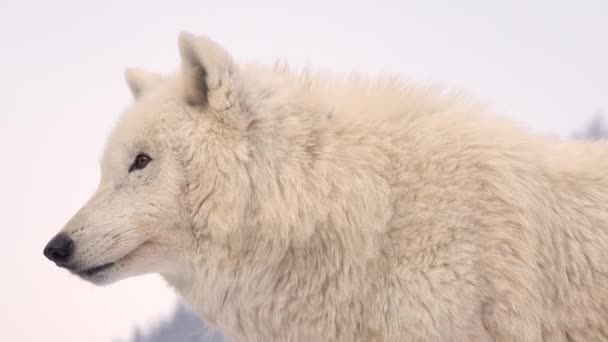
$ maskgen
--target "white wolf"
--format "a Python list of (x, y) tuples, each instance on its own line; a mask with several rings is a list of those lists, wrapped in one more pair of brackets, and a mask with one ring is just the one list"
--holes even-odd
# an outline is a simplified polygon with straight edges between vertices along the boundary
[(367, 81), (359, 77), (343, 78), (309, 72), (295, 73), (284, 67), (237, 63), (218, 43), (204, 37), (182, 32), (178, 42), (183, 67), (175, 75), (162, 75), (131, 68), (125, 74), (135, 99), (112, 132), (101, 164), (102, 174), (98, 190), (45, 248), (45, 256), (86, 280), (100, 285), (151, 272), (160, 273), (202, 318), (236, 341), (608, 341), (608, 145), (601, 143), (559, 142), (535, 136), (458, 97), (423, 86), (407, 85), (393, 78)]

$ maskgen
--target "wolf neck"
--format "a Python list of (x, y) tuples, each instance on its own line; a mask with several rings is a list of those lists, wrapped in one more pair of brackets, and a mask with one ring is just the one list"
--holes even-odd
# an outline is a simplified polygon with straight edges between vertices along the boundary
[[(386, 142), (372, 136), (362, 139), (349, 134), (350, 129), (328, 129), (317, 131), (315, 150), (296, 146), (288, 158), (295, 158), (300, 153), (302, 158), (279, 162), (275, 160), (247, 168), (252, 188), (244, 225), (223, 244), (211, 241), (201, 243), (200, 261), (194, 265), (192, 281), (176, 286), (188, 303), (210, 324), (235, 337), (262, 338), (288, 327), (305, 330), (311, 322), (301, 321), (300, 317), (313, 317), (329, 307), (326, 302), (345, 303), (357, 298), (368, 289), (352, 286), (367, 277), (369, 262), (377, 256), (380, 248), (379, 233), (385, 229), (390, 216), (390, 197), (388, 180), (388, 158), (382, 148)], [(297, 310), (317, 313), (302, 316)]]

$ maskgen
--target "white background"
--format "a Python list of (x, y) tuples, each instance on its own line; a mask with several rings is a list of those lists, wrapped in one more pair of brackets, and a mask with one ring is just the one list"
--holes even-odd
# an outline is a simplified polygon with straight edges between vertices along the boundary
[(297, 1), (0, 1), (0, 232), (0, 341), (110, 341), (115, 337), (127, 337), (135, 326), (143, 326), (169, 314), (176, 297), (156, 276), (147, 276), (100, 288), (84, 283), (45, 260), (41, 252), (47, 241), (93, 192), (99, 179), (98, 163), (106, 134), (131, 98), (122, 76), (126, 66), (139, 66), (160, 71), (172, 71), (179, 66), (176, 37), (180, 29), (208, 35), (222, 44), (239, 59), (272, 62), (282, 56), (297, 65), (306, 63), (342, 71), (397, 72), (416, 79), (439, 81), (461, 88), (498, 110), (542, 133), (566, 136), (586, 123), (595, 110), (608, 109), (608, 1), (588, 1)]

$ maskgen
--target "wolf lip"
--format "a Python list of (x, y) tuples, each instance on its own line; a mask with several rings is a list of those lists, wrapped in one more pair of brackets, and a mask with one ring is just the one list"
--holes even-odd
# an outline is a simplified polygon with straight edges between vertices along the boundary
[(106, 270), (110, 268), (114, 265), (114, 262), (109, 262), (111, 263), (108, 263), (97, 266), (78, 272), (80, 275), (84, 276), (89, 277)]

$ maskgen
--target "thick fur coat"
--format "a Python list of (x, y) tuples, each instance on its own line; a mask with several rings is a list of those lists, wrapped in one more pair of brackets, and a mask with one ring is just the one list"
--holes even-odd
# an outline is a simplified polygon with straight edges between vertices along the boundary
[[(74, 241), (70, 258), (60, 265), (98, 285), (149, 272), (160, 273), (201, 317), (235, 341), (608, 341), (608, 147), (605, 143), (562, 142), (536, 136), (468, 101), (434, 88), (410, 84), (388, 77), (370, 80), (354, 75), (343, 77), (315, 72), (294, 72), (285, 67), (237, 63), (221, 46), (205, 37), (182, 33), (178, 41), (183, 65), (179, 73), (167, 76), (129, 68), (126, 77), (136, 100), (122, 116), (108, 142), (102, 164), (102, 177), (98, 191), (61, 231)], [(143, 152), (151, 158), (147, 165), (137, 158)]]

